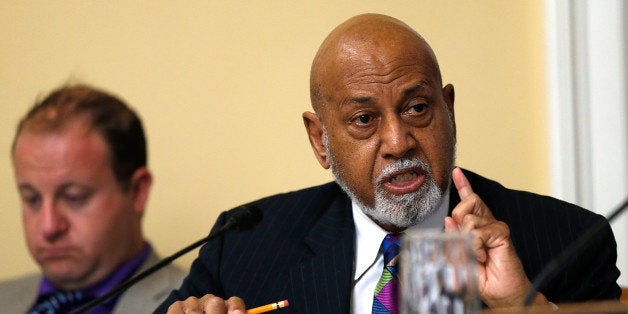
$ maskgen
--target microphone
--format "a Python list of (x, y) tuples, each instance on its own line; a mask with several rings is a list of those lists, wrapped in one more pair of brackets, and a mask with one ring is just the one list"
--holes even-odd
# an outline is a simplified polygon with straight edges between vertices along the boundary
[(228, 231), (233, 229), (240, 231), (250, 229), (256, 225), (263, 217), (262, 211), (258, 208), (249, 204), (245, 204), (228, 211), (229, 217), (224, 225), (214, 232), (203, 238), (191, 244), (172, 255), (164, 259), (142, 272), (136, 275), (115, 287), (105, 294), (87, 303), (72, 313), (77, 314), (85, 313), (96, 306), (101, 304), (110, 298), (121, 293), (146, 277), (169, 264), (174, 260), (188, 252), (209, 241), (224, 234)]
[(546, 284), (548, 280), (552, 278), (556, 273), (564, 268), (567, 259), (581, 252), (587, 242), (601, 230), (606, 224), (607, 221), (609, 223), (613, 220), (624, 210), (628, 207), (628, 197), (605, 220), (599, 221), (591, 227), (568, 246), (558, 255), (550, 261), (534, 279), (532, 283), (532, 286), (528, 291), (524, 300), (524, 307), (530, 306), (538, 290), (541, 286)]
[(231, 215), (226, 222), (217, 233), (224, 229), (229, 229), (234, 228), (239, 231), (247, 230), (253, 228), (263, 217), (262, 211), (258, 208), (251, 205), (243, 205), (230, 210), (229, 212)]

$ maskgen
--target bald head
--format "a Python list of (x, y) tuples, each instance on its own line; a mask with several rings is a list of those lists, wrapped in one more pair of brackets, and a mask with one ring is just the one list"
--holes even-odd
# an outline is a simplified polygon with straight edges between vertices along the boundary
[(435, 55), (431, 48), (419, 34), (400, 20), (382, 14), (364, 14), (353, 17), (336, 27), (326, 38), (321, 45), (313, 61), (310, 79), (310, 95), (313, 108), (317, 113), (324, 104), (333, 100), (333, 87), (346, 77), (354, 75), (358, 71), (363, 70), (363, 66), (384, 68), (393, 61), (405, 58), (419, 58), (424, 66), (432, 72), (439, 85), (442, 85), (441, 75)]

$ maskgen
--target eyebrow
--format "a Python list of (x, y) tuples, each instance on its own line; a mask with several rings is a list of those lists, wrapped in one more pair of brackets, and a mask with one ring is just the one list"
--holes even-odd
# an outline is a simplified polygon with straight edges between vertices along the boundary
[(420, 91), (426, 88), (427, 83), (422, 81), (413, 86), (404, 90), (403, 93), (406, 96)]
[(363, 104), (372, 102), (373, 97), (369, 96), (363, 96), (361, 97), (356, 97), (351, 99), (351, 103), (354, 103)]
[(32, 190), (36, 190), (35, 189), (31, 184), (26, 182), (27, 183), (18, 183), (18, 190), (28, 189)]
[[(418, 92), (426, 88), (427, 84), (427, 82), (421, 81), (415, 85), (410, 87), (406, 89), (402, 92), (404, 96), (407, 96)], [(351, 103), (363, 104), (372, 102), (373, 98), (374, 97), (368, 96), (362, 96), (360, 97), (356, 97), (351, 99)]]

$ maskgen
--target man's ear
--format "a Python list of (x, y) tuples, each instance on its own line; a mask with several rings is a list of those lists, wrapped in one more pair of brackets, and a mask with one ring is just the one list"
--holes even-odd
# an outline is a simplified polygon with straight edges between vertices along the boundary
[(318, 116), (314, 113), (310, 112), (304, 112), (302, 116), (309, 139), (311, 145), (315, 155), (317, 159), (323, 168), (328, 169), (330, 167), (327, 156), (327, 151), (323, 141), (323, 126), (321, 121)]
[(444, 100), (446, 104), (446, 107), (449, 112), (449, 116), (450, 116), (454, 134), (454, 138), (456, 138), (456, 126), (454, 110), (455, 93), (454, 86), (451, 84), (447, 84), (442, 90)]
[(136, 169), (132, 177), (131, 182), (131, 195), (133, 202), (133, 208), (136, 213), (143, 215), (144, 210), (146, 206), (150, 190), (152, 183), (152, 175), (146, 167), (141, 167)]

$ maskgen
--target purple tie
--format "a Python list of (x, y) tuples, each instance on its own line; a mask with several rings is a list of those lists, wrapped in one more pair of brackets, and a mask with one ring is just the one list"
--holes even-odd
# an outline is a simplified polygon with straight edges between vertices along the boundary
[(400, 236), (387, 234), (382, 243), (382, 248), (384, 256), (384, 267), (382, 275), (375, 288), (372, 312), (374, 314), (396, 314), (399, 312), (398, 303), (398, 287), (399, 283), (398, 278), (398, 263), (397, 263), (400, 246)]

